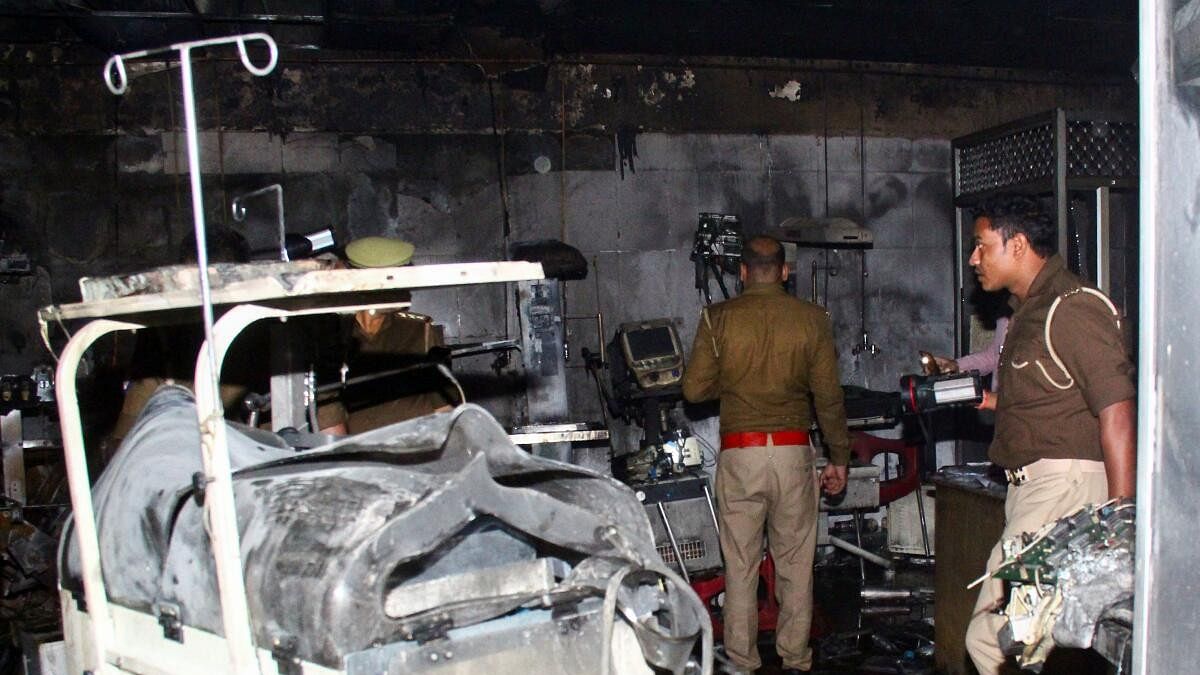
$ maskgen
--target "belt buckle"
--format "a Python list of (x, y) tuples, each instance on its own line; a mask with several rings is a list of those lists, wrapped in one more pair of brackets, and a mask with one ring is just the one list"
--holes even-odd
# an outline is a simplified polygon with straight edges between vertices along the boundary
[(1017, 469), (1006, 469), (1005, 473), (1010, 483), (1016, 486), (1019, 486), (1030, 480), (1024, 466)]

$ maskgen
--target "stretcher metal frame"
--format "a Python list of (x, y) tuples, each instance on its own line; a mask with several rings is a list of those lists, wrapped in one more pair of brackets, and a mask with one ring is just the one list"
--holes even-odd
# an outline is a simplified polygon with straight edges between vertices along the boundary
[[(493, 262), (356, 270), (314, 269), (312, 265), (275, 268), (257, 277), (251, 264), (229, 284), (221, 284), (223, 270), (208, 266), (192, 66), (192, 51), (235, 44), (244, 67), (255, 76), (268, 75), (278, 62), (278, 49), (273, 39), (263, 32), (173, 44), (164, 48), (111, 56), (103, 70), (104, 81), (114, 95), (122, 95), (128, 87), (126, 61), (176, 52), (181, 75), (197, 262), (198, 297), (190, 288), (133, 294), (41, 309), (38, 317), (44, 342), (52, 354), (50, 323), (65, 328), (69, 320), (93, 319), (70, 337), (59, 358), (56, 382), (69, 489), (72, 502), (86, 608), (82, 609), (61, 589), (68, 672), (89, 672), (95, 675), (120, 672), (229, 672), (241, 675), (292, 669), (271, 661), (277, 656), (254, 644), (246, 594), (222, 405), (218, 394), (220, 366), (233, 339), (249, 324), (268, 317), (284, 321), (293, 316), (409, 308), (409, 302), (396, 295), (396, 290), (545, 279), (541, 264), (522, 262)], [(224, 638), (184, 626), (179, 630), (189, 640), (182, 645), (164, 638), (153, 639), (157, 618), (107, 602), (76, 385), (81, 358), (100, 337), (119, 331), (133, 331), (155, 324), (156, 313), (197, 307), (202, 314), (206, 338), (197, 355), (195, 382), (206, 497), (204, 507), (218, 581)], [(248, 44), (258, 44), (267, 50), (267, 64), (257, 67), (250, 58)], [(238, 304), (218, 321), (213, 321), (215, 304)], [(328, 671), (307, 662), (303, 667), (308, 673)], [(225, 664), (219, 656), (224, 650), (229, 658)], [(126, 320), (103, 318), (122, 315)], [(211, 278), (219, 280), (214, 292)]]
[[(221, 597), (224, 629), (230, 672), (245, 673), (272, 672), (271, 653), (253, 645), (241, 560), (223, 413), (213, 385), (228, 348), (244, 328), (257, 321), (328, 313), (347, 314), (363, 310), (398, 310), (408, 308), (409, 302), (386, 297), (372, 302), (370, 296), (392, 296), (396, 290), (504, 282), (545, 278), (540, 264), (524, 262), (488, 262), (358, 270), (330, 270), (299, 273), (292, 288), (269, 293), (265, 290), (276, 283), (273, 276), (243, 284), (241, 289), (218, 289), (212, 297), (219, 303), (236, 305), (214, 323), (212, 341), (205, 340), (197, 356), (195, 383), (206, 490), (205, 506)], [(80, 555), (86, 612), (77, 609), (67, 593), (63, 598), (65, 634), (85, 638), (86, 652), (72, 672), (114, 673), (129, 667), (139, 672), (178, 671), (179, 654), (164, 654), (158, 663), (151, 663), (158, 651), (147, 652), (145, 622), (153, 629), (158, 625), (154, 617), (109, 604), (104, 585), (76, 383), (80, 359), (99, 338), (118, 331), (133, 331), (153, 325), (156, 311), (199, 307), (198, 299), (186, 300), (171, 292), (47, 307), (38, 313), (43, 335), (49, 335), (51, 322), (92, 319), (73, 334), (60, 355), (56, 383), (66, 465)], [(325, 296), (351, 294), (348, 302), (332, 304)], [(103, 317), (137, 315), (137, 321)], [(206, 662), (215, 667), (220, 661), (209, 654)], [(186, 627), (189, 635), (204, 632)]]

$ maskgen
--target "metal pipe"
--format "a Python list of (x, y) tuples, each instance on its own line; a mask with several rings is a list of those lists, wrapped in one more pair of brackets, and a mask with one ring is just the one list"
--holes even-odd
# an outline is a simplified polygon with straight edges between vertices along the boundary
[[(917, 505), (924, 551), (924, 555), (927, 557), (931, 555), (931, 550), (928, 535), (927, 522), (924, 503), (924, 488), (923, 484), (919, 484), (916, 491)], [(936, 445), (935, 447), (935, 457), (936, 455)]]
[(892, 569), (894, 565), (892, 562), (886, 559), (839, 538), (831, 536), (829, 538), (831, 544), (848, 552), (858, 556), (886, 569)]
[(913, 607), (906, 605), (885, 606), (868, 606), (860, 608), (859, 612), (861, 616), (871, 617), (907, 615), (913, 613)]
[[(1169, 39), (1173, 4), (1160, 0), (1139, 0), (1139, 48), (1138, 71), (1139, 105), (1139, 276), (1140, 290), (1139, 317), (1137, 485), (1139, 522), (1151, 523), (1157, 522), (1155, 486), (1163, 458), (1159, 441), (1160, 394), (1158, 366), (1158, 328), (1157, 321), (1159, 294), (1156, 258), (1159, 246), (1159, 190), (1163, 175), (1160, 171), (1159, 145), (1162, 140), (1163, 100), (1175, 86), (1173, 82), (1163, 81), (1171, 73), (1170, 61), (1175, 51)], [(1145, 675), (1150, 651), (1149, 614), (1146, 599), (1151, 598), (1155, 583), (1151, 527), (1137, 528), (1135, 559), (1135, 597), (1142, 600), (1134, 604), (1132, 673)]]
[(1106, 294), (1111, 296), (1112, 286), (1110, 267), (1110, 189), (1106, 186), (1102, 186), (1096, 189), (1096, 234), (1095, 238), (1096, 262), (1096, 286)]
[(714, 501), (707, 483), (707, 480), (704, 480), (703, 488), (712, 521), (719, 538), (720, 532), (720, 528), (716, 512), (714, 506)]
[[(857, 510), (855, 510), (852, 517), (854, 525), (856, 540), (856, 545), (861, 549), (862, 544), (861, 527), (861, 513)], [(860, 579), (865, 583), (865, 563), (862, 557), (859, 558), (860, 572)]]
[(1054, 136), (1055, 144), (1054, 193), (1056, 205), (1057, 236), (1058, 254), (1069, 261), (1068, 214), (1067, 170), (1067, 131), (1065, 111), (1060, 108), (1055, 110), (1055, 127)]
[(864, 587), (860, 590), (860, 597), (867, 602), (895, 602), (932, 597), (934, 593), (933, 589), (927, 588), (917, 588), (913, 589), (899, 588)]
[(100, 319), (87, 324), (72, 336), (61, 352), (55, 377), (57, 399), (62, 436), (64, 460), (73, 512), (74, 533), (79, 550), (79, 559), (84, 595), (90, 618), (86, 629), (90, 632), (92, 653), (84, 655), (86, 669), (96, 673), (110, 672), (104, 668), (113, 636), (112, 618), (109, 612), (88, 470), (76, 384), (80, 359), (96, 340), (117, 330), (137, 330), (144, 325)]
[(681, 575), (685, 581), (690, 584), (690, 579), (684, 563), (683, 555), (678, 545), (672, 528), (667, 517), (664, 506), (662, 502), (657, 503), (658, 510), (668, 536), (669, 541), (678, 563)]
[[(196, 107), (191, 58), (192, 49), (235, 43), (243, 66), (257, 77), (269, 74), (277, 64), (278, 50), (273, 39), (264, 32), (174, 44), (163, 48), (115, 55), (106, 62), (103, 74), (106, 85), (113, 94), (122, 95), (128, 87), (125, 60), (174, 51), (179, 52), (195, 238), (197, 243), (197, 262), (205, 340), (197, 361), (195, 388), (203, 467), (210, 484), (205, 504), (221, 603), (223, 630), (228, 647), (233, 671), (240, 674), (258, 672), (258, 661), (251, 626), (240, 552), (240, 545), (218, 379), (224, 348), (218, 356), (215, 338), (211, 288), (209, 282), (196, 115)], [(267, 47), (269, 58), (265, 67), (257, 67), (250, 59), (246, 45), (247, 41), (261, 41)], [(101, 663), (107, 657), (101, 652)]]

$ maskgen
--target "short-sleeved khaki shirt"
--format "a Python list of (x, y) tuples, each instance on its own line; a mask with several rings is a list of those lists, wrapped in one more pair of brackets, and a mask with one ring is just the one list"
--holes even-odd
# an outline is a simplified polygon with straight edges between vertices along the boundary
[(831, 325), (824, 309), (787, 294), (780, 284), (748, 284), (739, 297), (708, 307), (708, 319), (701, 318), (682, 384), (684, 397), (691, 402), (719, 399), (721, 433), (752, 431), (766, 432), (793, 429), (808, 429), (815, 415), (834, 464), (847, 465), (849, 458), (849, 438)]
[[(1035, 279), (1024, 302), (1011, 301), (1014, 311), (1001, 353), (995, 436), (988, 453), (991, 460), (1002, 467), (1017, 468), (1044, 458), (1085, 459), (1103, 461), (1098, 414), (1109, 405), (1134, 398), (1133, 368), (1116, 318), (1103, 300), (1087, 292), (1076, 292), (1085, 283), (1066, 269), (1062, 257), (1053, 255)], [(1057, 366), (1045, 342), (1046, 318), (1055, 300), (1061, 297), (1051, 323), (1050, 339), (1063, 367)]]

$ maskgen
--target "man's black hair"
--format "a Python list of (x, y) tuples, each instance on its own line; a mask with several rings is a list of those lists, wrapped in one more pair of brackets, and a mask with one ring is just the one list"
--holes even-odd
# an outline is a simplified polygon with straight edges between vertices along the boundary
[[(758, 235), (749, 240), (742, 250), (742, 263), (746, 266), (749, 273), (752, 277), (764, 277), (779, 273), (785, 262), (785, 255), (783, 247), (775, 238), (764, 235)], [(756, 249), (761, 246), (771, 249), (772, 253), (762, 254)]]
[(1034, 251), (1042, 258), (1046, 258), (1055, 253), (1057, 246), (1057, 227), (1055, 221), (1041, 206), (1037, 199), (1023, 195), (999, 195), (984, 202), (973, 209), (974, 219), (985, 217), (989, 219), (991, 229), (1000, 233), (1002, 240), (1005, 244), (1018, 233), (1024, 234)]

